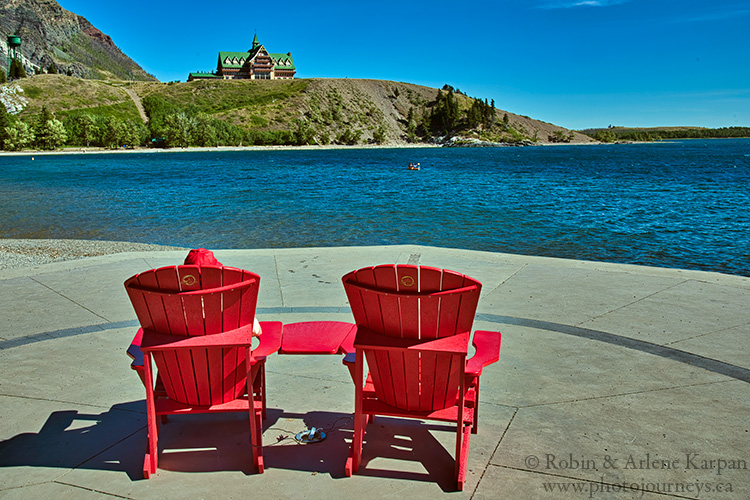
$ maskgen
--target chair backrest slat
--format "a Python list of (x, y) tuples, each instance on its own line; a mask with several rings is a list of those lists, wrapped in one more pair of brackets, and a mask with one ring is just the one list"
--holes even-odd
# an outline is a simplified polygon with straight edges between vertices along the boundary
[[(138, 274), (126, 281), (125, 286), (142, 327), (162, 334), (197, 336), (214, 334), (253, 324), (260, 278), (254, 273), (229, 267), (184, 265), (161, 268)], [(206, 405), (227, 402), (242, 395), (246, 385), (245, 351), (239, 348), (198, 348), (186, 350), (153, 352), (153, 357), (165, 386), (168, 397), (185, 404)]]

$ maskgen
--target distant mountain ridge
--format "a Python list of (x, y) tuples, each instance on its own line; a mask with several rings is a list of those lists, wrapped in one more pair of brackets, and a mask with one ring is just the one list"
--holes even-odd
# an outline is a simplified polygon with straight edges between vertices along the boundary
[(148, 73), (119, 49), (111, 38), (92, 25), (87, 19), (64, 9), (54, 0), (0, 0), (0, 56), (0, 67), (6, 71), (7, 49), (6, 40), (8, 35), (15, 34), (21, 37), (20, 53), (22, 62), (28, 74), (34, 74), (39, 67), (46, 71), (53, 62), (58, 72), (82, 78), (155, 81), (156, 78)]

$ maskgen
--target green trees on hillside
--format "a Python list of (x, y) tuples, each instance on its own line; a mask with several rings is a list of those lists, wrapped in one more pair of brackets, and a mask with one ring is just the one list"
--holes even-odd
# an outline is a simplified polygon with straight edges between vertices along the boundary
[(99, 129), (99, 125), (94, 117), (90, 114), (86, 112), (69, 117), (65, 122), (67, 134), (73, 145), (91, 147), (92, 144), (100, 142), (101, 136)]
[(107, 117), (95, 116), (85, 112), (70, 114), (61, 121), (55, 118), (45, 106), (39, 115), (26, 122), (8, 114), (4, 106), (0, 106), (0, 150), (20, 150), (30, 147), (47, 150), (54, 150), (63, 146), (98, 147), (116, 148), (123, 147), (133, 147), (146, 145), (149, 134), (147, 127), (139, 121), (121, 119), (113, 116)]
[(27, 75), (22, 63), (19, 58), (14, 58), (11, 63), (10, 67), (9, 76), (10, 81), (14, 80), (27, 77)]
[(504, 142), (520, 142), (526, 140), (536, 141), (536, 137), (530, 137), (522, 126), (513, 127), (507, 113), (499, 120), (494, 100), (472, 98), (467, 96), (459, 91), (455, 91), (450, 85), (446, 85), (438, 91), (435, 101), (420, 104), (418, 109), (414, 107), (410, 108), (405, 123), (405, 137), (408, 142), (417, 142), (421, 139), (429, 140), (434, 137), (461, 134), (487, 141)]
[(34, 139), (33, 133), (28, 125), (9, 114), (4, 105), (0, 104), (0, 149), (12, 151), (20, 150), (31, 145)]
[(615, 142), (617, 139), (616, 135), (610, 130), (598, 130), (592, 137), (596, 140), (602, 142), (608, 143)]
[(297, 146), (298, 145), (303, 145), (314, 144), (315, 138), (314, 140), (315, 131), (311, 124), (305, 120), (297, 119), (295, 122), (295, 126), (296, 128), (294, 133)]
[(548, 137), (549, 142), (556, 143), (567, 143), (571, 142), (574, 138), (574, 134), (571, 130), (567, 132), (563, 130), (556, 130), (552, 133)]
[(5, 106), (0, 104), (0, 148), (5, 149), (4, 145), (9, 133), (8, 130), (12, 123), (10, 114), (6, 110)]
[(33, 130), (35, 138), (33, 143), (41, 149), (50, 150), (54, 150), (66, 143), (67, 138), (67, 134), (63, 125), (59, 120), (55, 119), (44, 105), (42, 111)]
[(148, 131), (146, 126), (140, 121), (122, 119), (114, 116), (103, 117), (93, 115), (87, 112), (81, 112), (67, 117), (64, 123), (68, 137), (67, 145), (85, 147), (103, 147), (113, 149), (124, 147), (136, 147), (145, 145), (148, 138)]
[(453, 88), (449, 86), (447, 94), (443, 94), (442, 90), (438, 90), (436, 101), (432, 107), (429, 120), (430, 124), (430, 128), (434, 133), (445, 134), (456, 129), (459, 123), (460, 116), (459, 113), (459, 106), (454, 95)]
[(481, 125), (487, 128), (491, 127), (495, 123), (496, 113), (494, 102), (493, 99), (490, 106), (487, 102), (487, 98), (483, 101), (479, 99), (475, 99), (467, 112), (467, 126), (470, 128), (476, 128)]
[(314, 143), (314, 131), (308, 122), (301, 120), (294, 121), (294, 130), (278, 130), (274, 131), (246, 129), (213, 117), (192, 107), (177, 107), (162, 97), (153, 94), (144, 98), (142, 102), (149, 118), (149, 131), (152, 137), (158, 138), (165, 147), (179, 147), (200, 146), (204, 147), (258, 145), (289, 145)]

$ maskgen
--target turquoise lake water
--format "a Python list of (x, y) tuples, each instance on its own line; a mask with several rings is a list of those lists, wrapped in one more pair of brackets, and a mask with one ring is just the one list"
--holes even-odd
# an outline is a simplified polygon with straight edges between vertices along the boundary
[[(248, 248), (415, 244), (714, 271), (750, 276), (750, 139), (697, 140), (650, 144), (505, 148), (441, 148), (60, 155), (0, 157), (0, 238), (70, 238), (130, 241), (213, 248)], [(409, 161), (421, 162), (422, 171), (407, 171)]]

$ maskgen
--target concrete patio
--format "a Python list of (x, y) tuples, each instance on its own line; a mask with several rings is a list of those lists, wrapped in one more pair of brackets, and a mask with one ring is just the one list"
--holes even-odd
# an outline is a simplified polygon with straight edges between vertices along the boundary
[[(484, 285), (474, 328), (503, 332), (500, 361), (486, 369), (482, 378), (479, 433), (472, 437), (466, 490), (453, 492), (453, 432), (444, 425), (380, 418), (368, 427), (363, 469), (351, 479), (343, 476), (352, 428), (353, 386), (339, 356), (272, 356), (267, 363), (269, 413), (264, 425), (265, 474), (259, 475), (251, 467), (246, 415), (196, 415), (173, 417), (162, 427), (159, 472), (148, 481), (140, 477), (146, 442), (145, 393), (125, 353), (138, 324), (122, 284), (127, 277), (151, 268), (182, 263), (185, 252), (125, 253), (0, 272), (0, 498), (318, 498), (433, 498), (518, 499), (641, 498), (750, 499), (750, 278), (709, 273), (415, 246), (218, 250), (215, 256), (226, 265), (252, 270), (261, 276), (258, 318), (288, 323), (321, 319), (352, 321), (340, 276), (362, 266), (396, 262), (449, 268), (479, 279)], [(326, 429), (328, 438), (317, 444), (297, 445), (294, 434), (313, 426)]]

